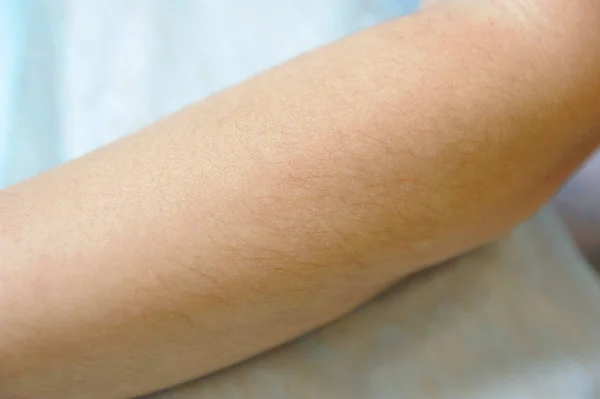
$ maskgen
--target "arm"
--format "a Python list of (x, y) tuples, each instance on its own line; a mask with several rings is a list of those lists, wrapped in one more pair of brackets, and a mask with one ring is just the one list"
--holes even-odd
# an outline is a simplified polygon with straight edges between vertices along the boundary
[(50, 398), (125, 398), (165, 387), (214, 371), (277, 345), (343, 314), (407, 274), (489, 241), (528, 216), (555, 192), (558, 186), (599, 142), (591, 133), (600, 101), (600, 35), (580, 35), (600, 27), (595, 13), (570, 11), (553, 20), (551, 10), (541, 15), (492, 5), (466, 6), (459, 2), (373, 28), (300, 58), (191, 107), (109, 147), (1, 192), (0, 259), (0, 397)]

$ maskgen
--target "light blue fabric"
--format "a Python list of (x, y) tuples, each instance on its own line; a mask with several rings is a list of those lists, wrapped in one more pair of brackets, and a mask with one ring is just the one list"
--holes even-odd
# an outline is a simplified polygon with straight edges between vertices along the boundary
[(148, 123), (187, 104), (302, 52), (379, 21), (414, 10), (419, 0), (43, 0), (0, 0), (0, 147), (0, 187), (19, 181), (136, 130)]
[(3, 90), (0, 96), (0, 183), (9, 183), (51, 167), (65, 158), (61, 145), (62, 139), (60, 127), (59, 99), (61, 82), (58, 70), (60, 66), (60, 32), (57, 16), (60, 8), (48, 7), (49, 2), (29, 0), (5, 0), (2, 4), (0, 55), (4, 69), (0, 70), (0, 86)]

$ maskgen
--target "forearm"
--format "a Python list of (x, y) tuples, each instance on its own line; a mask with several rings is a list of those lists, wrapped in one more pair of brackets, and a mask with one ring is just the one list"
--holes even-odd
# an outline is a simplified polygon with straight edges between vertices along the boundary
[[(549, 37), (538, 34), (546, 28), (526, 29), (514, 13), (483, 7), (476, 13), (439, 9), (383, 25), (308, 55), (207, 100), (111, 146), (2, 192), (0, 324), (0, 388), (22, 396), (66, 399), (128, 397), (190, 379), (251, 356), (339, 316), (404, 275), (492, 239), (534, 211), (598, 142), (589, 132), (597, 119), (600, 60), (589, 37), (572, 45), (562, 28), (548, 28)], [(507, 166), (520, 164), (518, 174)]]

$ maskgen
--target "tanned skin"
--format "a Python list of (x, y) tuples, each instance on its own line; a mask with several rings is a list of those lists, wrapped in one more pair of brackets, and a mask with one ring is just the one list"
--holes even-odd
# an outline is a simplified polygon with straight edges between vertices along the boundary
[(382, 24), (301, 57), (211, 97), (103, 149), (0, 192), (0, 398), (39, 399), (113, 399), (133, 397), (210, 373), (286, 342), (349, 311), (408, 274), (493, 240), (534, 213), (597, 146), (600, 103), (600, 2), (589, 0), (475, 0), (439, 3), (418, 14)]

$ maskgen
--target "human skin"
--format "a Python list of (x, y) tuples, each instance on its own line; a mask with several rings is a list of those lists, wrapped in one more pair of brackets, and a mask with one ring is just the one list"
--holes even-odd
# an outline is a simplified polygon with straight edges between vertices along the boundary
[(488, 242), (522, 221), (540, 207), (600, 142), (596, 131), (600, 101), (600, 15), (593, 1), (458, 1), (439, 5), (416, 15), (386, 23), (306, 55), (190, 107), (108, 147), (0, 192), (0, 398), (128, 398), (201, 376), (267, 350), (342, 315), (406, 275)]

